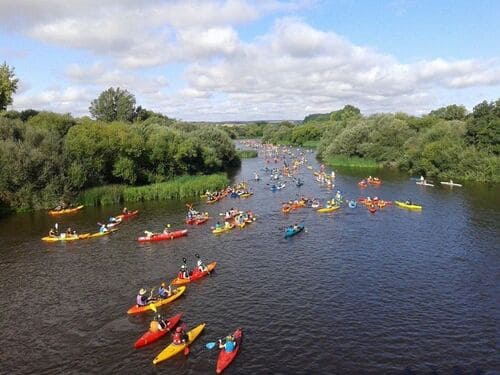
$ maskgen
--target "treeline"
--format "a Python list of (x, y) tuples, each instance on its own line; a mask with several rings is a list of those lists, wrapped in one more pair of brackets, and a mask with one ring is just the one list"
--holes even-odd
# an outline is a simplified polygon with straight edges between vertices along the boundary
[(349, 105), (340, 110), (325, 114), (308, 115), (300, 126), (285, 122), (274, 125), (267, 125), (263, 133), (262, 142), (307, 146), (317, 145), (319, 158), (330, 164), (349, 164), (349, 160), (356, 160), (355, 164), (375, 165), (397, 167), (412, 174), (438, 177), (444, 179), (457, 179), (483, 181), (500, 181), (500, 99), (494, 102), (482, 102), (475, 106), (472, 112), (468, 114), (465, 107), (454, 105), (437, 109), (424, 116), (418, 117), (402, 113), (363, 116), (358, 108)]
[(133, 186), (165, 182), (176, 176), (215, 173), (239, 163), (234, 145), (227, 133), (214, 127), (185, 124), (140, 108), (134, 111), (133, 122), (93, 120), (86, 117), (77, 119), (67, 115), (30, 110), (21, 112), (11, 111), (0, 113), (0, 206), (20, 210), (52, 207), (63, 201), (72, 202), (79, 192), (92, 187), (114, 184)]

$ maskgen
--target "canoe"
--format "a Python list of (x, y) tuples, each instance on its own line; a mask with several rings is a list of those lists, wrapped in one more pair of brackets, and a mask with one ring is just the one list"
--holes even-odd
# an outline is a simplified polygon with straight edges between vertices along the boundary
[(116, 228), (114, 228), (105, 232), (100, 232), (94, 233), (89, 235), (88, 238), (93, 238), (105, 236), (117, 231), (118, 229)]
[(220, 228), (213, 229), (212, 232), (214, 234), (218, 234), (223, 233), (229, 231), (235, 227), (235, 224), (232, 224), (228, 227), (226, 227), (224, 226)]
[(410, 205), (400, 201), (394, 201), (394, 203), (398, 206), (402, 208), (410, 209), (411, 210), (422, 210), (422, 206), (420, 205), (410, 204)]
[(173, 289), (173, 294), (169, 297), (164, 299), (160, 299), (150, 303), (148, 305), (142, 306), (135, 305), (128, 309), (127, 314), (131, 315), (138, 314), (152, 310), (153, 304), (157, 308), (173, 301), (180, 297), (186, 290), (186, 286), (181, 286), (174, 290)]
[(235, 339), (236, 345), (235, 349), (231, 352), (224, 351), (226, 350), (221, 348), (218, 358), (216, 368), (216, 373), (219, 374), (223, 372), (230, 364), (235, 358), (238, 352), (241, 345), (242, 337), (242, 330), (243, 329), (239, 328), (232, 334)]
[(132, 217), (138, 214), (139, 212), (139, 210), (133, 210), (135, 211), (131, 211), (126, 214), (121, 214), (114, 217), (124, 219)]
[(140, 242), (149, 242), (166, 240), (170, 240), (181, 237), (186, 236), (187, 236), (188, 229), (183, 229), (185, 230), (180, 230), (167, 233), (156, 233), (152, 235), (154, 236), (148, 237), (147, 236), (139, 237), (137, 240)]
[(425, 186), (429, 186), (434, 187), (434, 184), (429, 183), (420, 181), (417, 181), (416, 184), (418, 185)]
[(188, 332), (188, 342), (176, 345), (172, 343), (166, 347), (163, 351), (159, 353), (153, 361), (153, 364), (157, 364), (170, 358), (181, 352), (183, 352), (185, 348), (193, 343), (195, 339), (199, 336), (205, 327), (205, 323), (203, 323)]
[(60, 236), (54, 237), (47, 236), (42, 238), (43, 241), (48, 242), (68, 241), (72, 241), (84, 239), (89, 238), (90, 234), (91, 233), (80, 234), (82, 235), (72, 236), (74, 235), (61, 237)]
[(303, 224), (299, 224), (297, 229), (291, 229), (291, 230), (287, 228), (285, 232), (284, 238), (288, 238), (293, 236), (299, 233), (304, 230), (304, 226)]
[(330, 206), (332, 207), (326, 207), (315, 210), (319, 213), (327, 213), (332, 212), (340, 208), (340, 206)]
[(455, 183), (451, 182), (439, 182), (443, 185), (447, 185), (453, 187), (453, 186), (462, 187), (462, 184)]
[(209, 274), (210, 271), (211, 273), (216, 266), (218, 262), (213, 262), (207, 265), (208, 271), (206, 271), (200, 272), (198, 268), (197, 267), (192, 271), (190, 272), (190, 276), (188, 279), (184, 279), (176, 278), (172, 281), (172, 285), (183, 285), (199, 279)]
[(134, 348), (139, 348), (149, 344), (156, 341), (172, 330), (178, 323), (182, 317), (183, 313), (181, 313), (169, 318), (165, 321), (167, 324), (167, 328), (153, 332), (149, 330), (142, 335), (134, 344)]
[(73, 208), (69, 208), (60, 210), (50, 210), (48, 213), (51, 215), (57, 215), (68, 214), (76, 212), (80, 210), (85, 206), (83, 205), (78, 206)]

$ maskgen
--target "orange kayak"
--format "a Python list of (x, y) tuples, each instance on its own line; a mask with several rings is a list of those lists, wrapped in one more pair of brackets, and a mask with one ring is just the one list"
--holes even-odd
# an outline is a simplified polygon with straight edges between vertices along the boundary
[(190, 277), (181, 279), (180, 278), (176, 278), (172, 281), (172, 285), (183, 285), (199, 279), (209, 274), (216, 267), (217, 263), (218, 262), (213, 262), (209, 264), (208, 263), (207, 268), (209, 270), (200, 272), (198, 268), (196, 268), (192, 271), (190, 273)]

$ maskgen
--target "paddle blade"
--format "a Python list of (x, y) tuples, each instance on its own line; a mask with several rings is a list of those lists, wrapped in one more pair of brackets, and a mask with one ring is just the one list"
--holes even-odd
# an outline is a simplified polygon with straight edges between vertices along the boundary
[(209, 342), (206, 344), (206, 348), (211, 350), (212, 349), (216, 346), (216, 342)]
[(184, 349), (184, 355), (186, 356), (188, 355), (190, 351), (189, 346), (186, 346)]

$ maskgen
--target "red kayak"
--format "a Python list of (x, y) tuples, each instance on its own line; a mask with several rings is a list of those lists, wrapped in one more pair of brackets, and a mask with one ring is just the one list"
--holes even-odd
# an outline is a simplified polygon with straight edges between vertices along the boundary
[(139, 210), (133, 210), (135, 211), (131, 211), (126, 214), (121, 214), (114, 217), (124, 219), (132, 217), (138, 214)]
[(233, 361), (237, 354), (241, 345), (242, 337), (242, 330), (243, 329), (239, 328), (232, 334), (235, 339), (236, 345), (235, 349), (231, 352), (224, 351), (226, 349), (221, 349), (218, 357), (216, 369), (216, 373), (219, 374), (223, 372), (230, 364)]
[(147, 236), (139, 237), (137, 240), (140, 242), (150, 242), (154, 241), (171, 240), (180, 237), (187, 236), (187, 229), (182, 230), (174, 231), (167, 233), (156, 233), (149, 237)]
[(205, 216), (201, 217), (195, 217), (189, 218), (191, 219), (186, 218), (185, 223), (191, 225), (199, 225), (203, 224), (208, 221), (209, 217), (208, 216)]
[(375, 207), (368, 207), (368, 210), (371, 211), (369, 212), (373, 214), (374, 213), (377, 211)]
[(189, 278), (176, 278), (172, 281), (172, 285), (183, 285), (199, 279), (207, 275), (216, 267), (217, 263), (218, 262), (213, 262), (207, 265), (207, 271), (201, 271), (196, 267), (192, 272), (191, 270)]
[(195, 220), (194, 223), (195, 225), (199, 225), (203, 224), (207, 222), (209, 218), (207, 217), (203, 217), (205, 218), (200, 218)]
[(149, 344), (156, 341), (172, 330), (178, 323), (182, 317), (183, 313), (182, 312), (166, 320), (167, 326), (164, 330), (160, 330), (153, 332), (149, 330), (145, 333), (135, 342), (134, 347), (139, 348)]

